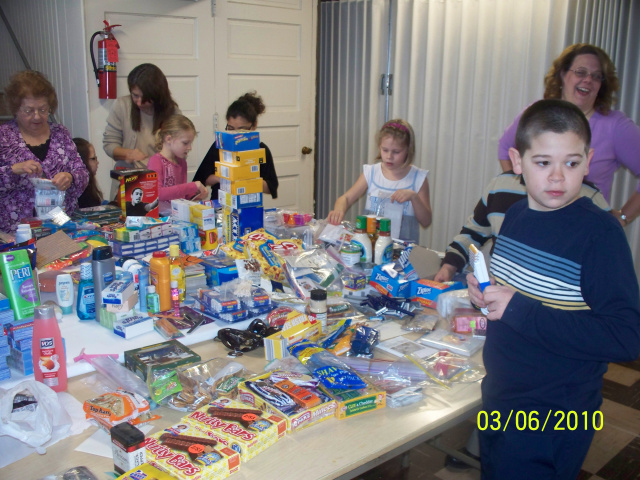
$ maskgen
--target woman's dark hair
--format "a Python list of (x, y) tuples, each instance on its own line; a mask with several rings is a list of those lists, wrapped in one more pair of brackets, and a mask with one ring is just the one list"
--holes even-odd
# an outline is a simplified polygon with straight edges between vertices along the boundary
[[(130, 72), (127, 79), (129, 91), (136, 86), (142, 91), (142, 103), (150, 101), (153, 102), (154, 111), (153, 124), (153, 134), (157, 131), (165, 120), (172, 115), (177, 107), (177, 103), (172, 99), (171, 94), (166, 77), (158, 67), (150, 63), (146, 63), (137, 66)], [(131, 111), (131, 120), (133, 131), (140, 131), (141, 116), (139, 108), (132, 102)]]
[(83, 138), (77, 137), (72, 139), (76, 146), (78, 152), (89, 173), (89, 182), (85, 191), (89, 191), (92, 197), (99, 199), (99, 203), (102, 203), (103, 198), (103, 194), (97, 183), (96, 175), (92, 174), (88, 166), (89, 156), (90, 152), (89, 148), (91, 143)]
[(228, 108), (226, 115), (226, 119), (233, 118), (240, 116), (250, 122), (252, 127), (256, 126), (258, 116), (264, 112), (266, 108), (261, 97), (257, 95), (257, 91), (253, 91), (244, 94), (232, 103)]
[(586, 54), (595, 55), (598, 59), (601, 66), (602, 74), (604, 78), (602, 82), (594, 104), (594, 108), (603, 115), (607, 115), (615, 101), (615, 94), (619, 89), (619, 81), (616, 74), (615, 66), (605, 51), (591, 44), (581, 43), (577, 43), (566, 48), (554, 61), (544, 80), (545, 89), (543, 99), (562, 99), (562, 75), (568, 72), (577, 56)]
[(35, 98), (46, 97), (51, 113), (55, 114), (58, 104), (57, 96), (54, 88), (45, 75), (40, 72), (33, 70), (26, 70), (15, 73), (10, 79), (10, 83), (5, 89), (5, 94), (9, 109), (15, 117), (21, 105), (24, 98), (31, 96)]

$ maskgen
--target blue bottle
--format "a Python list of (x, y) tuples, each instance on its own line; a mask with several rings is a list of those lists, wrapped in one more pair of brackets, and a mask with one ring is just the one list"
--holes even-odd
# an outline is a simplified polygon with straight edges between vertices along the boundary
[(149, 284), (149, 267), (144, 267), (138, 271), (139, 287), (139, 298), (140, 312), (142, 313), (147, 312), (147, 300), (146, 302), (147, 287)]
[(85, 263), (81, 264), (81, 272), (80, 270), (81, 279), (78, 288), (76, 311), (80, 320), (95, 320), (95, 302), (94, 287), (92, 275), (92, 265), (89, 261)]

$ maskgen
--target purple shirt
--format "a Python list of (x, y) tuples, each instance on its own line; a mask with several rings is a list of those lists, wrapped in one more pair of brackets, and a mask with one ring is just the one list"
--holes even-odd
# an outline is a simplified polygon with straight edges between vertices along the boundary
[(34, 204), (35, 190), (27, 175), (15, 175), (11, 168), (13, 164), (19, 163), (29, 160), (34, 160), (41, 163), (44, 178), (53, 179), (59, 172), (66, 172), (71, 174), (73, 178), (71, 185), (66, 191), (64, 207), (69, 215), (76, 209), (78, 198), (83, 192), (88, 184), (89, 174), (67, 129), (62, 125), (49, 123), (50, 133), (50, 142), (49, 149), (44, 160), (40, 161), (29, 149), (21, 135), (15, 119), (0, 126), (0, 201), (2, 205), (0, 212), (0, 231), (8, 232), (14, 230), (22, 218), (34, 216)]
[[(611, 190), (614, 172), (621, 166), (627, 167), (636, 177), (640, 176), (640, 128), (620, 111), (611, 111), (607, 116), (595, 111), (589, 120), (592, 133), (592, 139), (591, 146), (594, 150), (594, 155), (589, 168), (589, 173), (585, 178), (595, 184), (601, 191), (606, 200), (610, 203)], [(499, 142), (498, 158), (504, 160), (509, 158), (508, 149), (515, 146), (515, 137), (517, 126), (521, 116), (521, 113), (505, 131)], [(640, 193), (640, 182), (636, 190)]]

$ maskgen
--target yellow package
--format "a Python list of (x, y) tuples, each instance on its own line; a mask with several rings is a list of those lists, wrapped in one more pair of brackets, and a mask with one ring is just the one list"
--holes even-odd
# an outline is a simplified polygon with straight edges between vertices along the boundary
[(117, 478), (117, 480), (138, 480), (142, 479), (167, 480), (175, 480), (175, 477), (147, 463), (145, 463), (126, 472)]

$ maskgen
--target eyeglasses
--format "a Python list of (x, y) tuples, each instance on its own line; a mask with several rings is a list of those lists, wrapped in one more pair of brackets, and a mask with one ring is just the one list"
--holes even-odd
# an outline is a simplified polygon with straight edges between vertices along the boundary
[(602, 73), (598, 72), (589, 73), (585, 68), (579, 68), (574, 70), (570, 69), (568, 70), (573, 72), (578, 79), (584, 79), (589, 76), (596, 82), (600, 82), (600, 83), (604, 81), (604, 77)]
[(225, 128), (226, 131), (246, 130), (251, 130), (252, 126), (243, 126), (239, 128), (236, 128), (228, 124), (227, 124)]
[(36, 109), (32, 108), (20, 108), (20, 112), (24, 115), (28, 117), (30, 117), (34, 116), (37, 111), (41, 116), (45, 117), (49, 115), (50, 111), (50, 106), (45, 106), (47, 107), (41, 107)]

